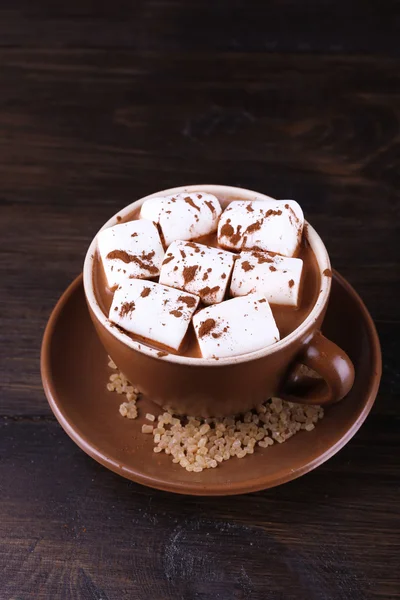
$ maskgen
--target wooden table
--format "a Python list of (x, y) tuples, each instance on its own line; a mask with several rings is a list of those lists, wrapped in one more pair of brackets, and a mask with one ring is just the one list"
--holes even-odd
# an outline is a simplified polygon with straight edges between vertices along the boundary
[[(343, 2), (306, 3), (194, 2), (166, 0), (56, 3), (44, 0), (5, 0), (0, 7), (0, 154), (1, 334), (0, 459), (0, 600), (50, 599), (114, 600), (247, 599), (255, 600), (400, 598), (399, 479), (399, 278), (398, 261), (400, 176), (399, 167), (400, 74), (398, 17), (394, 7)], [(104, 469), (75, 446), (56, 422), (43, 395), (39, 371), (40, 342), (49, 313), (63, 290), (80, 271), (86, 247), (101, 224), (120, 207), (148, 193), (181, 183), (215, 182), (253, 188), (281, 198), (296, 198), (326, 242), (334, 266), (358, 289), (376, 321), (383, 348), (384, 376), (375, 409), (358, 434), (339, 454), (313, 473), (282, 487), (257, 494), (228, 498), (188, 498), (154, 491), (129, 482)]]

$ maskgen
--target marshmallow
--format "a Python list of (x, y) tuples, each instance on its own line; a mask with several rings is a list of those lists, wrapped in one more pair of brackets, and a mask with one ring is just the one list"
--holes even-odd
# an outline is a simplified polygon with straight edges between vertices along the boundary
[(164, 251), (157, 228), (152, 222), (135, 220), (122, 224), (118, 224), (102, 231), (97, 235), (98, 248), (109, 288), (113, 288), (121, 284), (127, 279), (136, 278), (144, 279), (154, 277), (158, 275), (164, 256)]
[(108, 319), (128, 332), (141, 337), (146, 341), (161, 345), (169, 348), (178, 351), (186, 333), (192, 316), (198, 305), (199, 298), (186, 292), (182, 292), (153, 282), (134, 279), (117, 289), (115, 292)]
[(273, 201), (269, 200), (258, 200), (254, 201), (234, 201), (230, 203), (221, 216), (218, 228), (218, 244), (225, 248), (234, 250), (251, 249), (274, 252), (286, 256), (293, 256), (298, 248), (301, 241), (304, 220), (303, 211), (297, 202), (290, 200)]
[(165, 197), (152, 197), (145, 201), (141, 208), (140, 218), (150, 220), (158, 224), (161, 230), (166, 247), (176, 240), (191, 240), (211, 233), (216, 231), (219, 217), (221, 213), (221, 207), (217, 198), (211, 194), (199, 192), (181, 193)]
[(298, 302), (303, 263), (302, 259), (285, 257), (266, 252), (252, 251), (254, 252), (242, 252), (236, 261), (233, 272), (230, 291), (232, 296), (242, 296), (255, 292), (263, 294), (271, 304), (297, 306)]
[(224, 298), (234, 262), (235, 255), (217, 248), (191, 242), (178, 241), (172, 243), (167, 250), (166, 255), (161, 267), (160, 276), (160, 283), (198, 295), (205, 304), (221, 303)]
[(193, 324), (203, 358), (218, 358), (239, 355), (259, 350), (276, 342), (281, 338), (268, 302), (262, 294), (256, 293), (244, 297), (231, 299), (205, 308), (196, 313), (193, 318)]

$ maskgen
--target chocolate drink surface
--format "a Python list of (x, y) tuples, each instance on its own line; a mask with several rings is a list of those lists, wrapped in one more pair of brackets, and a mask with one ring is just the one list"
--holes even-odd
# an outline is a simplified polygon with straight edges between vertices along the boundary
[[(297, 308), (275, 305), (271, 304), (271, 308), (282, 339), (297, 329), (310, 313), (318, 297), (320, 289), (320, 275), (316, 259), (307, 241), (307, 227), (305, 227), (301, 244), (296, 256), (303, 260), (303, 269), (299, 304)], [(108, 316), (113, 298), (113, 292), (108, 288), (103, 267), (99, 256), (97, 255), (94, 262), (93, 279), (95, 294), (100, 307), (106, 316)], [(179, 353), (179, 354), (188, 357), (202, 358), (201, 352), (191, 323)], [(192, 241), (210, 246), (217, 247), (217, 232)], [(135, 210), (119, 222), (127, 222), (139, 218), (139, 210)], [(148, 345), (164, 350), (165, 348), (144, 340)], [(225, 299), (229, 298), (229, 286)], [(129, 334), (134, 339), (138, 339), (133, 335)], [(199, 309), (203, 308), (200, 302)]]

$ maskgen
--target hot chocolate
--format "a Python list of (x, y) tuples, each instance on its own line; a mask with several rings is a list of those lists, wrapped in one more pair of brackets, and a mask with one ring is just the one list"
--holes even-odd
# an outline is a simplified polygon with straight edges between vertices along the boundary
[[(162, 407), (168, 406), (181, 414), (200, 415), (205, 417), (235, 414), (254, 408), (267, 398), (279, 396), (290, 401), (322, 405), (340, 400), (350, 390), (354, 377), (354, 368), (345, 353), (320, 332), (330, 293), (332, 273), (328, 254), (322, 241), (311, 225), (305, 221), (300, 207), (293, 201), (272, 199), (255, 191), (216, 185), (196, 185), (165, 190), (132, 203), (108, 221), (89, 247), (84, 263), (84, 288), (90, 314), (102, 344), (126, 378), (135, 384), (140, 392)], [(99, 250), (99, 237), (109, 229), (115, 229), (125, 222), (131, 223), (131, 239), (115, 237), (114, 247), (103, 248), (110, 270), (124, 276), (117, 290), (108, 287)], [(307, 389), (298, 385), (300, 363), (316, 371), (327, 384)], [(143, 219), (154, 226), (151, 248), (135, 229)], [(220, 261), (206, 246), (215, 247), (224, 259)], [(242, 204), (231, 207), (231, 217), (227, 210), (233, 201)], [(129, 273), (125, 265), (140, 269)], [(225, 292), (222, 302), (218, 302), (221, 290)], [(115, 294), (116, 303), (109, 312)], [(163, 253), (157, 254), (160, 242)], [(194, 262), (192, 252), (198, 256)]]
[[(159, 198), (145, 209), (154, 219), (154, 224), (149, 220), (144, 220), (138, 208), (119, 222), (132, 223), (131, 228), (140, 249), (140, 240), (137, 236), (145, 223), (158, 229), (166, 253), (161, 263), (159, 241), (155, 239), (153, 230), (146, 233), (152, 235), (144, 240), (143, 256), (146, 260), (139, 263), (133, 260), (125, 264), (111, 263), (116, 256), (107, 244), (103, 254), (101, 244), (94, 261), (93, 280), (95, 294), (102, 311), (108, 317), (113, 303), (113, 310), (125, 312), (115, 301), (115, 288), (110, 288), (110, 281), (116, 281), (114, 270), (123, 269), (128, 265), (137, 269), (130, 278), (142, 277), (151, 282), (162, 284), (164, 294), (171, 290), (171, 297), (168, 302), (174, 305), (166, 316), (164, 329), (174, 330), (171, 340), (165, 335), (162, 322), (157, 333), (152, 332), (151, 319), (160, 319), (161, 308), (153, 304), (154, 314), (145, 309), (147, 298), (140, 294), (141, 317), (135, 312), (135, 320), (140, 323), (140, 334), (130, 332), (126, 324), (126, 312), (113, 322), (123, 328), (126, 334), (164, 352), (176, 353), (189, 357), (218, 357), (217, 348), (224, 344), (224, 329), (205, 333), (204, 324), (209, 318), (204, 309), (210, 305), (215, 314), (219, 307), (235, 321), (235, 326), (230, 330), (246, 331), (245, 322), (240, 325), (242, 316), (226, 307), (234, 296), (246, 296), (255, 292), (262, 295), (257, 301), (265, 297), (270, 305), (279, 336), (272, 335), (270, 343), (285, 337), (297, 329), (310, 313), (318, 297), (320, 289), (320, 275), (318, 265), (307, 239), (307, 228), (301, 233), (298, 213), (290, 201), (286, 201), (280, 209), (279, 205), (260, 213), (263, 202), (236, 202), (219, 218), (219, 230), (201, 237), (193, 237), (197, 231), (207, 231), (199, 220), (198, 213), (206, 207), (208, 212), (208, 227), (215, 229), (220, 213), (218, 205), (205, 195), (192, 193), (179, 200), (188, 211), (184, 230), (180, 223), (178, 239), (171, 239), (176, 223), (170, 219), (174, 204), (160, 208)], [(174, 287), (199, 298), (198, 309), (182, 305)], [(235, 354), (252, 351), (251, 335), (255, 335), (253, 343), (262, 343), (257, 334), (257, 327), (253, 325), (253, 334), (250, 327), (242, 350)], [(284, 234), (282, 241), (272, 226), (271, 215), (281, 220)], [(272, 237), (275, 250), (270, 251), (259, 243), (264, 231), (267, 239)], [(159, 223), (163, 218), (168, 225), (164, 228), (172, 245), (169, 249)], [(206, 344), (207, 337), (215, 341), (214, 355), (209, 349), (213, 344)], [(237, 311), (241, 305), (238, 297), (232, 307)], [(143, 315), (148, 317), (149, 326), (143, 326)], [(153, 255), (148, 242), (155, 244), (156, 251)], [(230, 337), (230, 344), (233, 349), (237, 339)], [(133, 299), (125, 305), (136, 306)], [(262, 328), (270, 326), (264, 320)], [(226, 345), (226, 353), (220, 356), (230, 355)], [(204, 319), (198, 316), (204, 311)], [(182, 337), (176, 336), (178, 329)], [(175, 316), (171, 323), (170, 315)]]

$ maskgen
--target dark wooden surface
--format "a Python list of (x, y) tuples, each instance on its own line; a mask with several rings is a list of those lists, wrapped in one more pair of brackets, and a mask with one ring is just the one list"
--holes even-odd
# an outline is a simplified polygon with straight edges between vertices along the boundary
[[(57, 599), (91, 600), (290, 599), (345, 600), (400, 598), (400, 527), (399, 280), (400, 114), (399, 3), (330, 2), (212, 2), (169, 0), (58, 3), (47, 0), (3, 0), (0, 5), (0, 358), (0, 600)], [(49, 313), (60, 294), (81, 269), (84, 253), (94, 233), (111, 214), (137, 197), (170, 186), (201, 181), (246, 186), (279, 197), (296, 197), (325, 241), (334, 265), (359, 291), (375, 318), (383, 349), (384, 372), (378, 400), (371, 416), (349, 445), (320, 469), (281, 488), (246, 496), (218, 499), (177, 497), (138, 486), (107, 471), (81, 452), (58, 426), (43, 395), (39, 372), (40, 342)]]

